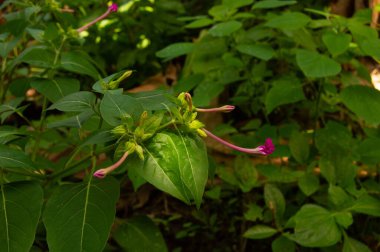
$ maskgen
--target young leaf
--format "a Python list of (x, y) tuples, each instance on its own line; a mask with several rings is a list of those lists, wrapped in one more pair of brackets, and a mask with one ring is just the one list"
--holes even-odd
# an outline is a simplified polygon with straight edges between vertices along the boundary
[(96, 96), (92, 93), (87, 91), (81, 91), (79, 92), (73, 93), (66, 96), (61, 99), (60, 99), (48, 108), (49, 110), (54, 109), (55, 109), (66, 112), (81, 112), (90, 109), (92, 109), (94, 105), (96, 100)]
[(333, 76), (338, 74), (341, 70), (340, 64), (330, 58), (326, 56), (313, 51), (303, 50), (298, 50), (296, 54), (296, 60), (298, 65), (305, 75), (305, 76), (313, 78), (319, 78)]
[(125, 251), (136, 252), (142, 251), (159, 252), (164, 252), (168, 251), (164, 240), (162, 235), (160, 231), (151, 219), (145, 216), (138, 216), (127, 220), (117, 227), (113, 235), (113, 236), (116, 241)]
[(119, 196), (119, 183), (114, 178), (110, 177), (100, 180), (91, 177), (87, 182), (72, 184), (66, 184), (61, 186), (53, 194), (48, 201), (43, 216), (43, 221), (46, 228), (49, 251), (69, 252), (76, 251), (85, 251), (100, 252), (104, 249), (115, 215), (115, 206)]
[(271, 227), (262, 225), (257, 225), (250, 228), (245, 232), (243, 236), (246, 238), (251, 239), (263, 239), (268, 238), (272, 236), (278, 232), (277, 230)]
[(40, 216), (43, 200), (43, 191), (40, 185), (34, 182), (28, 181), (23, 181), (19, 182), (15, 182), (7, 184), (0, 184), (0, 191), (0, 251), (8, 252), (17, 251), (30, 251), (30, 250), (35, 239), (35, 234)]

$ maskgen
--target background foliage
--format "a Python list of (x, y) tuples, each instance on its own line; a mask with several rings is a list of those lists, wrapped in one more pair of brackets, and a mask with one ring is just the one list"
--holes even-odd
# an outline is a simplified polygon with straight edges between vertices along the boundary
[[(106, 4), (93, 1), (8, 1), (1, 4), (0, 49), (1, 60), (0, 115), (2, 124), (0, 128), (0, 251), (195, 251), (375, 251), (379, 249), (380, 186), (379, 181), (380, 147), (380, 93), (371, 84), (370, 71), (380, 58), (380, 42), (377, 30), (370, 27), (371, 9), (358, 10), (351, 18), (331, 13), (327, 1), (245, 0), (201, 1), (151, 0), (118, 1), (120, 10), (79, 35), (74, 30), (106, 11)], [(238, 107), (233, 113), (201, 118), (218, 135), (242, 146), (252, 147), (264, 142), (269, 136), (275, 142), (276, 151), (266, 159), (224, 150), (206, 140), (210, 150), (207, 158), (204, 143), (197, 137), (176, 131), (157, 133), (144, 147), (145, 163), (135, 154), (112, 175), (102, 180), (92, 177), (93, 169), (109, 165), (120, 157), (120, 150), (110, 129), (130, 119), (142, 123), (141, 115), (145, 110), (157, 121), (168, 105), (175, 112), (173, 101), (164, 94), (176, 95), (181, 92), (192, 92), (195, 106), (205, 107), (228, 103)], [(102, 86), (118, 79), (128, 68), (135, 71), (115, 89), (106, 91)], [(166, 167), (173, 167), (173, 176), (160, 180), (152, 169), (166, 173)], [(193, 162), (203, 169), (194, 173), (192, 168), (183, 172), (178, 168)], [(137, 93), (133, 92), (150, 89), (152, 85), (159, 90)], [(176, 160), (172, 149), (181, 154)], [(161, 155), (162, 161), (152, 164)], [(187, 151), (191, 156), (183, 159)], [(171, 141), (173, 145), (161, 146)]]

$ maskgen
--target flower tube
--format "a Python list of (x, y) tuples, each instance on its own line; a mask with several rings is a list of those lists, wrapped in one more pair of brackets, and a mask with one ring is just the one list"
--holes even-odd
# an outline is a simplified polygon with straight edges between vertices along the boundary
[(117, 12), (118, 8), (117, 4), (113, 3), (114, 4), (111, 4), (105, 13), (100, 16), (87, 24), (77, 29), (78, 34), (79, 33), (86, 30), (91, 26), (96, 23), (105, 18), (111, 13), (113, 12)]
[(117, 162), (110, 166), (102, 169), (100, 169), (94, 172), (93, 176), (97, 177), (98, 178), (103, 178), (109, 173), (110, 173), (116, 169), (125, 161), (129, 154), (128, 150), (127, 152), (124, 153), (124, 154)]

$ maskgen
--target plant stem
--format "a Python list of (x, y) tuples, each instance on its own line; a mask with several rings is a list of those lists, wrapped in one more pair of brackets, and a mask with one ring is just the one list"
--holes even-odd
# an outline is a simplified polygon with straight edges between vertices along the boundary
[(173, 119), (167, 123), (162, 125), (159, 127), (158, 127), (156, 131), (159, 131), (173, 124), (173, 125), (179, 123), (177, 122)]

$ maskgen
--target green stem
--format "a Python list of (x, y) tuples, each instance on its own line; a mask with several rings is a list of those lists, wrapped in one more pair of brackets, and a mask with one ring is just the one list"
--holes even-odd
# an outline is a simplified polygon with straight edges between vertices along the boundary
[(162, 125), (159, 127), (158, 127), (156, 131), (159, 131), (171, 125), (177, 124), (180, 122), (177, 122), (173, 119), (167, 123)]

